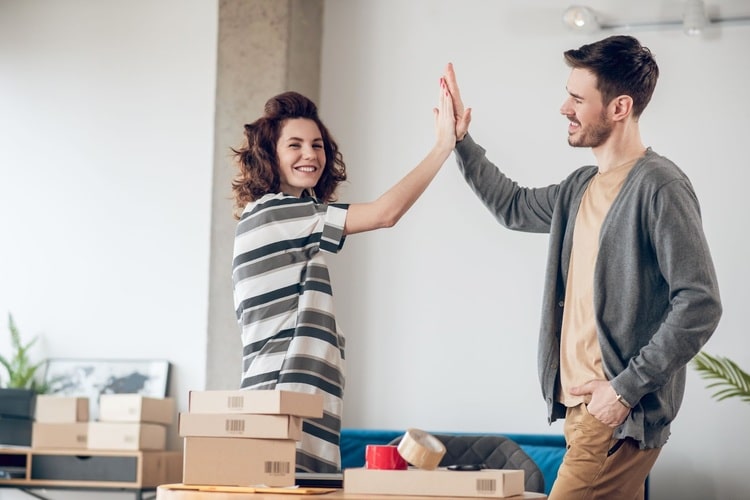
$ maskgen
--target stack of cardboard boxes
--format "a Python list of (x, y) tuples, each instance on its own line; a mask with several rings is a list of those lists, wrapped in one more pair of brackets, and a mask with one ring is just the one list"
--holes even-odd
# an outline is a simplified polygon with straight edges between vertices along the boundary
[(89, 424), (88, 448), (93, 449), (146, 450), (166, 450), (167, 430), (170, 425), (174, 423), (176, 412), (174, 398), (154, 398), (146, 397), (135, 394), (102, 394), (99, 398), (99, 420)]
[(168, 427), (174, 423), (176, 413), (174, 398), (152, 398), (134, 394), (102, 394), (99, 398), (99, 417), (97, 421), (89, 421), (89, 398), (46, 395), (37, 396), (35, 419), (32, 432), (32, 448), (112, 450), (165, 450)]
[(245, 486), (263, 485), (273, 487), (293, 486), (295, 482), (295, 465), (296, 445), (302, 435), (302, 418), (320, 418), (323, 414), (323, 395), (273, 390), (242, 390), (238, 391), (190, 391), (188, 412), (179, 414), (178, 433), (184, 440), (183, 469), (183, 483), (190, 485)]
[(38, 395), (32, 432), (31, 446), (35, 448), (68, 449), (86, 449), (88, 445), (89, 401), (88, 397), (65, 397), (49, 395)]

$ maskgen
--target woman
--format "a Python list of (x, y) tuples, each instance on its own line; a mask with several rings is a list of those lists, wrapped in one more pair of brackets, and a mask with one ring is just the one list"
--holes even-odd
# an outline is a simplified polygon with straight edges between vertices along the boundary
[(439, 106), (435, 110), (436, 143), (424, 159), (399, 182), (373, 202), (358, 204), (334, 204), (337, 185), (346, 179), (345, 164), (337, 145), (318, 116), (316, 104), (298, 93), (288, 92), (273, 97), (266, 103), (264, 116), (245, 126), (246, 144), (234, 151), (239, 171), (232, 184), (239, 219), (234, 244), (233, 281), (235, 306), (243, 344), (242, 389), (272, 389), (324, 394), (324, 414), (322, 418), (305, 420), (297, 454), (297, 470), (307, 472), (336, 472), (340, 470), (339, 440), (344, 382), (344, 338), (335, 320), (330, 279), (325, 260), (326, 254), (337, 253), (342, 247), (346, 235), (393, 226), (425, 190), (453, 149), (455, 142), (455, 123), (452, 105), (445, 83), (441, 78)]

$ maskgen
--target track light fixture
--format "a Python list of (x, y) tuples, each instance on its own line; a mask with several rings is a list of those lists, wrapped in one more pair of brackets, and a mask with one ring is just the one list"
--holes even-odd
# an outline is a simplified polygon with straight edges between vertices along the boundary
[(563, 23), (572, 30), (584, 33), (589, 33), (604, 30), (639, 28), (665, 28), (669, 27), (682, 28), (687, 35), (694, 36), (702, 34), (709, 25), (746, 23), (750, 22), (750, 15), (730, 18), (709, 18), (703, 0), (686, 0), (683, 5), (682, 19), (648, 22), (618, 22), (606, 23), (602, 22), (596, 12), (588, 6), (578, 5), (572, 5), (563, 12)]
[(583, 32), (590, 32), (599, 31), (602, 27), (599, 22), (595, 13), (592, 9), (586, 6), (581, 6), (575, 5), (567, 8), (563, 14), (563, 21), (566, 26), (573, 30)]
[(703, 0), (687, 0), (685, 3), (683, 13), (683, 31), (688, 35), (693, 36), (700, 35), (708, 22), (707, 14)]

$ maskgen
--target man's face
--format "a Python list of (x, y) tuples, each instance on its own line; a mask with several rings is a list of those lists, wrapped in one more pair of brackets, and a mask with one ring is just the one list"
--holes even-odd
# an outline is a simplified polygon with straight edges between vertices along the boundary
[(566, 89), (569, 95), (559, 111), (569, 120), (568, 135), (568, 144), (574, 147), (588, 147), (595, 148), (605, 143), (613, 131), (613, 121), (608, 117), (607, 109), (602, 102), (601, 94), (596, 87), (597, 82), (594, 74), (587, 70), (574, 68), (571, 73), (567, 82)]

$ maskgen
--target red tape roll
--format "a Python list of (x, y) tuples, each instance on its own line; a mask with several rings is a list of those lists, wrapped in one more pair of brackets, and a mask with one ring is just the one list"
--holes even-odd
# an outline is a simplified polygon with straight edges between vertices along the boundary
[(396, 445), (366, 445), (366, 463), (365, 465), (367, 469), (407, 470), (407, 463), (399, 453)]

